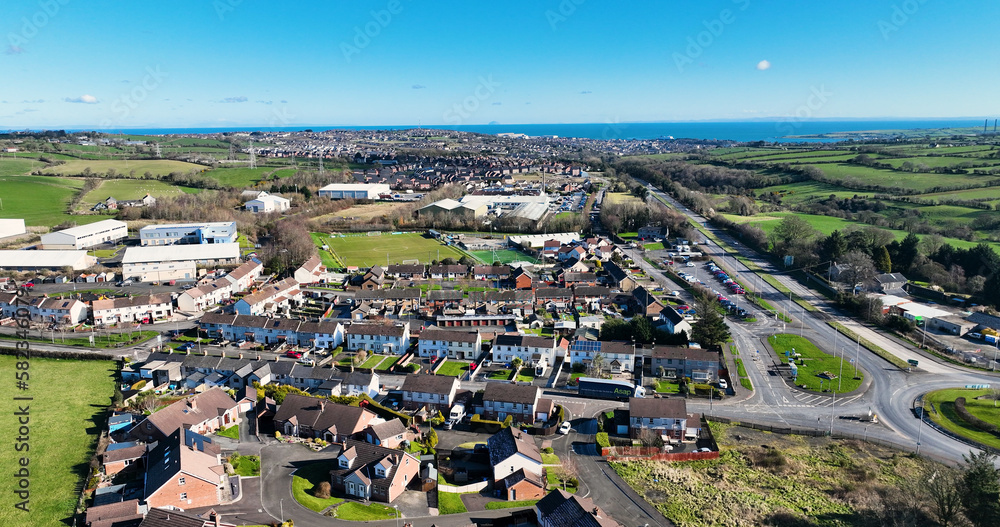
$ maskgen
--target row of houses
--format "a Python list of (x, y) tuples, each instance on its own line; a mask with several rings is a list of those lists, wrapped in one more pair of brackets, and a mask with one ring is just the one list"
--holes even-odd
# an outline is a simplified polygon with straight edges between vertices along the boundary
[(388, 325), (356, 323), (330, 319), (313, 322), (298, 319), (276, 318), (239, 314), (208, 313), (199, 319), (199, 325), (210, 337), (234, 341), (244, 340), (266, 344), (288, 343), (293, 345), (332, 349), (343, 345), (345, 349), (352, 352), (361, 350), (401, 354), (409, 348), (410, 341), (409, 322)]
[(94, 324), (99, 326), (123, 323), (150, 323), (154, 321), (168, 319), (173, 315), (173, 303), (169, 294), (152, 294), (92, 300), (89, 304), (78, 299), (37, 296), (17, 299), (16, 294), (0, 292), (0, 313), (4, 318), (13, 317), (18, 308), (27, 309), (30, 320), (42, 323), (53, 323), (73, 325), (92, 320)]

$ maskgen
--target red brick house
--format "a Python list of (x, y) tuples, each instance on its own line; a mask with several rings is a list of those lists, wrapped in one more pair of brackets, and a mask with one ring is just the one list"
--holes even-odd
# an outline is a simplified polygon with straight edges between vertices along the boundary
[(238, 424), (239, 404), (220, 388), (216, 387), (176, 402), (167, 407), (148, 416), (131, 430), (130, 435), (135, 439), (150, 442), (164, 439), (179, 428), (186, 428), (200, 434), (208, 434)]
[(174, 507), (185, 509), (218, 505), (222, 501), (225, 490), (225, 472), (221, 460), (221, 448), (206, 437), (185, 429), (177, 429), (167, 437), (159, 441), (156, 447), (149, 454), (149, 464), (145, 479), (145, 501), (151, 507)]
[(403, 451), (351, 440), (346, 440), (336, 459), (335, 468), (330, 471), (331, 487), (350, 496), (366, 500), (390, 503), (418, 479), (420, 461), (413, 455)]

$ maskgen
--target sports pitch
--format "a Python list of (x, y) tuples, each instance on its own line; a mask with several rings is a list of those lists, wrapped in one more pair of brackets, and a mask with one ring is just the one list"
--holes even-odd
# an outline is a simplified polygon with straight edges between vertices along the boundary
[(322, 233), (314, 233), (313, 238), (318, 245), (327, 244), (334, 257), (344, 266), (369, 267), (375, 265), (400, 264), (404, 261), (419, 260), (420, 263), (427, 264), (434, 260), (442, 260), (446, 258), (460, 259), (464, 254), (456, 248), (444, 245), (434, 239), (419, 233), (405, 233), (395, 234), (385, 233), (379, 236), (370, 236), (363, 233), (330, 236)]

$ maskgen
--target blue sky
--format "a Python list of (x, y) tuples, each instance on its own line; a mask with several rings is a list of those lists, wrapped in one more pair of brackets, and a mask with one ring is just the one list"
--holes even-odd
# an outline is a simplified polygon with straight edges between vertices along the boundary
[(985, 0), (946, 2), (939, 0), (805, 2), (750, 0), (719, 0), (706, 2), (554, 0), (488, 2), (396, 0), (279, 3), (254, 0), (135, 2), (64, 0), (5, 1), (0, 27), (0, 128), (249, 126), (540, 123), (733, 120), (773, 117), (820, 118), (907, 117), (995, 117), (1000, 111), (996, 88), (1000, 83), (1000, 47), (991, 36), (1000, 17), (1000, 2)]

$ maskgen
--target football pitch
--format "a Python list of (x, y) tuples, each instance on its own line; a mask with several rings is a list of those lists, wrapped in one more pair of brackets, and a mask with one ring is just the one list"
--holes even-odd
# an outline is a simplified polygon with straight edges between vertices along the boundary
[(420, 233), (402, 233), (394, 234), (386, 233), (376, 236), (370, 236), (365, 233), (359, 234), (331, 235), (320, 233), (313, 233), (313, 239), (320, 247), (324, 244), (328, 245), (330, 255), (343, 266), (369, 267), (375, 265), (399, 264), (408, 261), (418, 260), (421, 264), (428, 264), (432, 261), (450, 258), (457, 260), (466, 255), (456, 248), (442, 244), (436, 240)]

